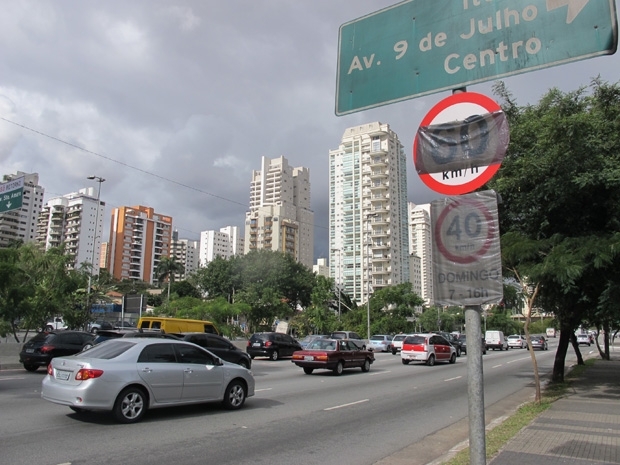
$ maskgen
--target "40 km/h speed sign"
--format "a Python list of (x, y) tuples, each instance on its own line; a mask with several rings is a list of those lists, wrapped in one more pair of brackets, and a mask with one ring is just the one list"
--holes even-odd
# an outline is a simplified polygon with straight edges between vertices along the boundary
[(431, 203), (431, 220), (433, 228), (433, 262), (435, 300), (438, 305), (477, 305), (500, 302), (503, 295), (496, 192), (492, 191), (484, 191), (458, 197), (442, 199)]
[(482, 186), (494, 176), (501, 164), (509, 143), (509, 131), (506, 118), (500, 106), (494, 100), (481, 94), (469, 92), (463, 92), (452, 95), (436, 104), (422, 120), (414, 142), (413, 153), (415, 167), (421, 179), (428, 187), (442, 194), (453, 195), (469, 193)]

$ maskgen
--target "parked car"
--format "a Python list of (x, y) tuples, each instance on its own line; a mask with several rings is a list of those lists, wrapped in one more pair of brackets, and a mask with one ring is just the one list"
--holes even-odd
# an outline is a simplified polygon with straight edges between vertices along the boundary
[(368, 346), (368, 350), (384, 352), (391, 352), (392, 348), (392, 337), (388, 335), (374, 335), (370, 337)]
[(352, 341), (359, 347), (366, 350), (368, 341), (362, 338), (358, 333), (351, 331), (335, 331), (330, 334), (330, 338), (337, 339), (346, 339)]
[(233, 345), (230, 341), (223, 337), (215, 334), (203, 333), (185, 333), (178, 335), (182, 340), (193, 343), (208, 350), (225, 361), (239, 365), (249, 369), (251, 368), (251, 357), (245, 352)]
[(399, 352), (401, 351), (402, 345), (403, 342), (407, 335), (402, 333), (395, 335), (392, 340), (392, 354), (395, 355)]
[(34, 372), (41, 366), (47, 366), (53, 358), (60, 356), (72, 355), (81, 351), (86, 343), (91, 342), (94, 338), (93, 334), (87, 332), (67, 330), (55, 330), (48, 332), (41, 332), (37, 334), (23, 345), (19, 357), (20, 362), (27, 371)]
[(57, 317), (50, 319), (45, 325), (42, 331), (47, 331), (47, 332), (55, 330), (64, 330), (68, 329), (68, 325), (65, 323), (62, 317)]
[(509, 336), (508, 335), (507, 340), (508, 348), (517, 348), (521, 349), (527, 347), (527, 343), (524, 337), (520, 335), (514, 334)]
[(403, 342), (401, 353), (401, 360), (404, 365), (408, 364), (412, 361), (420, 361), (424, 362), (429, 366), (433, 366), (437, 362), (441, 362), (446, 361), (452, 364), (456, 362), (456, 349), (447, 339), (440, 335), (436, 334), (416, 334), (407, 336)]
[(535, 335), (530, 337), (531, 342), (533, 351), (534, 350), (538, 349), (543, 350), (548, 350), (548, 345), (546, 340), (544, 336), (540, 335)]
[(591, 340), (589, 335), (585, 333), (581, 333), (576, 335), (578, 345), (584, 344), (588, 346), (592, 345), (591, 344)]
[(95, 320), (89, 324), (88, 328), (92, 333), (96, 333), (101, 330), (112, 330), (116, 329), (116, 326), (110, 322), (105, 320)]
[(503, 350), (507, 350), (508, 346), (507, 342), (502, 331), (494, 330), (489, 330), (485, 332), (485, 337), (487, 349), (491, 349), (496, 350), (496, 349)]
[[(462, 354), (467, 354), (467, 339), (466, 334), (462, 334), (459, 336), (459, 340), (461, 344), (461, 348)], [(485, 355), (487, 351), (485, 338), (481, 337), (482, 353), (484, 355)]]
[(296, 350), (303, 350), (298, 341), (288, 334), (272, 332), (262, 332), (253, 334), (248, 341), (246, 351), (253, 360), (257, 356), (263, 356), (275, 361), (282, 357), (290, 357)]
[(357, 345), (346, 339), (332, 339), (325, 338), (314, 340), (306, 349), (293, 353), (292, 362), (303, 369), (305, 374), (312, 374), (315, 369), (321, 369), (332, 370), (335, 375), (341, 375), (344, 369), (360, 367), (363, 372), (368, 372), (375, 359), (372, 351), (359, 348)]
[(251, 372), (243, 367), (223, 361), (202, 348), (188, 342), (165, 339), (145, 338), (118, 338), (106, 342), (74, 356), (55, 358), (48, 367), (47, 376), (43, 379), (41, 397), (45, 400), (66, 406), (78, 413), (91, 410), (111, 411), (118, 422), (133, 423), (140, 421), (148, 409), (155, 408), (218, 401), (229, 409), (239, 409), (244, 405), (246, 398), (255, 395), (255, 381)]
[(137, 329), (137, 327), (135, 323), (128, 321), (118, 320), (114, 323), (114, 327), (118, 329)]
[(303, 339), (299, 341), (301, 347), (305, 349), (310, 343), (317, 339), (328, 337), (327, 335), (308, 335), (303, 338)]

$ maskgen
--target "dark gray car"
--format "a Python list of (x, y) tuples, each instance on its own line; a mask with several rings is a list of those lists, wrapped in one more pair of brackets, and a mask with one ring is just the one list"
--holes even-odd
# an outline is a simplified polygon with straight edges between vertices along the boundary
[(208, 350), (223, 360), (242, 366), (248, 369), (251, 369), (251, 357), (245, 352), (233, 345), (230, 341), (223, 337), (218, 335), (207, 333), (181, 333), (177, 335), (184, 341), (191, 342)]

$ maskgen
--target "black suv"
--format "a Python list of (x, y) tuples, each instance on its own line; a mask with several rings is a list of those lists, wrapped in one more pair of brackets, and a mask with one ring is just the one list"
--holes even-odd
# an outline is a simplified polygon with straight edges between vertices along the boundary
[(292, 337), (284, 333), (268, 332), (254, 333), (248, 341), (246, 351), (252, 359), (257, 356), (263, 356), (268, 357), (272, 360), (277, 360), (282, 357), (292, 356), (294, 351), (302, 350), (300, 343)]
[(24, 344), (20, 353), (20, 361), (26, 370), (33, 372), (37, 370), (40, 366), (47, 366), (54, 357), (72, 355), (80, 352), (86, 344), (91, 343), (95, 336), (88, 332), (65, 330), (55, 330), (47, 332), (40, 332)]
[(248, 369), (251, 369), (251, 359), (249, 355), (238, 348), (225, 338), (218, 335), (207, 333), (182, 333), (178, 335), (182, 340), (193, 343), (208, 350), (225, 361), (240, 365)]

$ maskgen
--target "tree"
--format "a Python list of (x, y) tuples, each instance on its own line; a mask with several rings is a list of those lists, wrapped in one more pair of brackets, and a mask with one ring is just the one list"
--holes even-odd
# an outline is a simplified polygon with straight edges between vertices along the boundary
[[(499, 212), (503, 258), (510, 257), (507, 267), (518, 272), (530, 285), (539, 288), (535, 305), (554, 310), (560, 327), (560, 338), (553, 371), (553, 381), (563, 381), (565, 358), (571, 335), (580, 324), (603, 310), (604, 290), (613, 288), (618, 282), (616, 270), (620, 264), (618, 253), (620, 242), (618, 227), (620, 223), (620, 90), (619, 84), (610, 85), (594, 79), (590, 87), (590, 94), (583, 88), (565, 94), (553, 88), (537, 104), (519, 108), (502, 82), (495, 86), (495, 91), (503, 100), (503, 108), (508, 118), (511, 130), (511, 143), (499, 174), (487, 185), (499, 193), (502, 199)], [(611, 313), (618, 313), (617, 305)]]
[(169, 303), (170, 297), (170, 286), (174, 279), (175, 273), (180, 273), (184, 271), (184, 268), (182, 264), (178, 263), (174, 257), (162, 257), (159, 262), (155, 270), (158, 282), (160, 286), (167, 278), (168, 282), (168, 292), (167, 299)]

